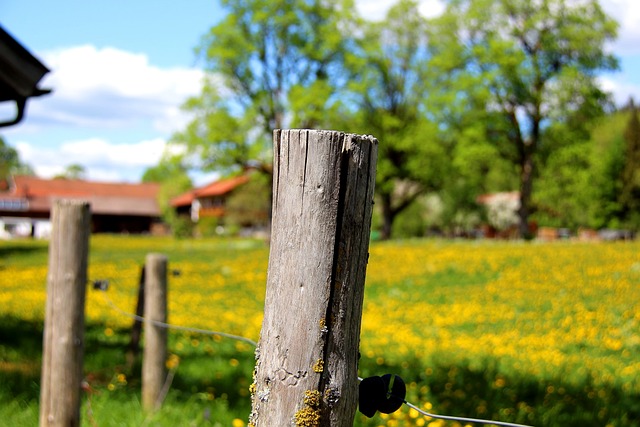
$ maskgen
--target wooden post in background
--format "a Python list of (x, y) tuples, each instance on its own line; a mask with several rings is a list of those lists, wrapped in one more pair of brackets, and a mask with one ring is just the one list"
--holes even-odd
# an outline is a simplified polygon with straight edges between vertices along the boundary
[(167, 348), (167, 329), (161, 326), (153, 324), (149, 320), (167, 323), (167, 257), (161, 254), (151, 253), (146, 256), (145, 270), (144, 339), (144, 345), (142, 375), (142, 403), (145, 410), (150, 411), (158, 409), (159, 403), (158, 399), (167, 374), (166, 366)]
[(364, 284), (368, 252), (378, 141), (373, 137), (318, 130), (275, 130), (274, 137), (273, 217), (264, 317), (259, 345), (256, 351), (257, 360), (252, 395), (252, 412), (249, 420), (255, 427), (278, 426), (352, 426), (357, 404), (357, 367)]
[[(126, 355), (126, 362), (128, 370), (131, 371), (133, 368), (140, 351), (140, 340), (142, 333), (142, 321), (136, 318), (133, 323), (132, 326), (131, 336)], [(145, 274), (145, 265), (141, 267), (138, 286), (138, 296), (137, 298), (135, 314), (140, 317), (144, 317), (144, 296)]]
[(52, 233), (49, 248), (49, 259), (47, 281), (47, 294), (43, 343), (43, 355), (41, 379), (40, 412), (40, 427), (61, 427), (80, 426), (80, 413), (81, 385), (83, 373), (85, 303), (90, 229), (90, 208), (87, 202), (69, 200), (55, 201), (52, 211)]

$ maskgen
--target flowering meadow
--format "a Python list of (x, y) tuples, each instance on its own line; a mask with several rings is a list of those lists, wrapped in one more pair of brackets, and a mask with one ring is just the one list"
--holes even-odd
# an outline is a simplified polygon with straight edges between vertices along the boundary
[[(360, 377), (397, 373), (408, 383), (407, 400), (431, 413), (507, 421), (540, 426), (640, 426), (640, 243), (514, 242), (413, 240), (373, 243), (370, 249), (361, 338)], [(264, 242), (251, 240), (180, 240), (146, 237), (91, 236), (89, 280), (109, 280), (107, 291), (87, 289), (86, 316), (87, 326), (85, 368), (88, 389), (82, 411), (87, 425), (114, 426), (164, 425), (245, 426), (250, 406), (249, 389), (254, 362), (252, 345), (220, 336), (180, 331), (170, 332), (170, 355), (167, 365), (174, 378), (164, 407), (153, 419), (139, 411), (139, 365), (127, 366), (125, 356), (132, 320), (123, 313), (135, 311), (141, 265), (150, 251), (169, 255), (169, 307), (170, 324), (228, 333), (258, 341), (261, 326), (269, 247)], [(38, 388), (47, 263), (47, 242), (12, 241), (0, 243), (0, 409), (0, 417), (14, 425), (34, 425), (37, 421)], [(392, 415), (376, 414), (371, 420), (358, 413), (354, 424), (360, 426), (463, 426), (467, 424), (430, 419), (405, 406)]]

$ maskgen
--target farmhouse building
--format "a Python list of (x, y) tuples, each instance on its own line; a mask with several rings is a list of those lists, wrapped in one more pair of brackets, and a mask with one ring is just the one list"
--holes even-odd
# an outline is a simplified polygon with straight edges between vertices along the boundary
[(92, 182), (78, 179), (43, 179), (33, 176), (13, 176), (10, 181), (8, 190), (0, 192), (0, 234), (25, 234), (25, 226), (33, 237), (47, 237), (50, 227), (50, 217), (52, 206), (57, 199), (81, 199), (90, 203), (92, 216), (92, 232), (127, 233), (150, 233), (161, 229), (160, 210), (157, 199), (160, 187), (157, 183), (144, 183), (140, 184)]
[(221, 219), (224, 217), (228, 197), (239, 187), (247, 183), (250, 179), (248, 174), (235, 177), (219, 180), (189, 191), (171, 200), (171, 204), (178, 214), (178, 215), (189, 216), (193, 222), (197, 222), (201, 218), (207, 217)]

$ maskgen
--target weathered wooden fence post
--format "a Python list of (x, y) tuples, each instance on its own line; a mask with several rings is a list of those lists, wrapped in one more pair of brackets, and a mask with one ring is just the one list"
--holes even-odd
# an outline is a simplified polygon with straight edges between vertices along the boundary
[(52, 211), (52, 233), (49, 248), (49, 257), (47, 281), (47, 294), (43, 343), (43, 356), (41, 378), (40, 413), (40, 427), (61, 427), (80, 426), (80, 404), (83, 369), (85, 300), (86, 292), (90, 226), (90, 208), (88, 203), (70, 200), (55, 201)]
[[(131, 336), (126, 355), (127, 369), (132, 370), (140, 351), (140, 340), (142, 333), (142, 322), (136, 318), (133, 323), (132, 326)], [(138, 287), (138, 294), (135, 314), (140, 317), (144, 317), (144, 296), (145, 274), (145, 266), (143, 265), (140, 272)]]
[(142, 377), (142, 398), (143, 408), (148, 411), (158, 409), (159, 403), (158, 399), (167, 374), (165, 365), (167, 354), (167, 329), (151, 322), (152, 321), (167, 323), (167, 256), (160, 254), (152, 253), (147, 255), (145, 267), (144, 342)]
[(378, 141), (373, 137), (318, 130), (275, 130), (274, 135), (273, 222), (264, 316), (252, 389), (252, 411), (249, 424), (257, 427), (294, 425), (299, 426), (352, 426), (357, 404), (357, 365), (364, 285), (368, 251)]

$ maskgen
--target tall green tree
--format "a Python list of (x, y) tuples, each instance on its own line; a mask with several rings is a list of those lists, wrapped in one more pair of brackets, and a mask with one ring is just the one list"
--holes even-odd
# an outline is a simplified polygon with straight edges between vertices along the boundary
[(594, 227), (601, 213), (597, 212), (599, 193), (604, 190), (604, 186), (597, 187), (595, 183), (603, 180), (605, 176), (597, 176), (593, 163), (593, 145), (588, 142), (581, 142), (558, 148), (551, 153), (540, 172), (537, 183), (538, 183), (533, 199), (536, 206), (536, 212), (532, 215), (540, 225), (576, 229), (580, 227)]
[(87, 173), (86, 168), (80, 164), (75, 163), (69, 165), (65, 167), (64, 171), (54, 177), (54, 178), (59, 179), (86, 179)]
[[(585, 145), (585, 151), (579, 154), (580, 157), (588, 155), (589, 172), (587, 176), (588, 182), (585, 184), (588, 188), (582, 190), (583, 194), (588, 194), (589, 201), (587, 205), (583, 205), (581, 215), (588, 214), (588, 222), (580, 225), (598, 229), (603, 227), (616, 228), (621, 228), (620, 215), (621, 210), (619, 200), (622, 173), (625, 161), (625, 151), (624, 130), (629, 117), (626, 110), (619, 110), (611, 113), (595, 121), (591, 127), (588, 141)], [(566, 199), (573, 199), (575, 195), (565, 191), (562, 196)], [(545, 174), (552, 177), (553, 173), (550, 163), (545, 169), (549, 169)], [(575, 170), (575, 166), (568, 162), (565, 167), (571, 170)]]
[(624, 224), (635, 229), (640, 229), (640, 121), (638, 115), (638, 109), (631, 100), (628, 107), (629, 113), (629, 119), (624, 133), (625, 149), (624, 166), (621, 177), (621, 187), (619, 195), (619, 202), (621, 210), (621, 216)]
[(249, 176), (249, 181), (236, 191), (232, 192), (227, 201), (225, 207), (225, 224), (240, 227), (252, 227), (259, 229), (268, 226), (268, 222), (271, 210), (271, 197), (270, 199), (271, 185), (270, 180), (263, 174), (251, 173)]
[(152, 182), (160, 184), (160, 190), (158, 196), (158, 200), (163, 220), (171, 227), (174, 234), (181, 232), (185, 225), (183, 222), (190, 224), (190, 220), (186, 221), (178, 216), (169, 201), (175, 197), (191, 189), (192, 187), (192, 181), (188, 174), (188, 169), (185, 165), (182, 157), (165, 154), (157, 165), (146, 169), (142, 177), (142, 182)]
[(8, 181), (12, 174), (20, 174), (33, 175), (33, 169), (28, 165), (22, 162), (16, 149), (12, 147), (5, 142), (4, 138), (0, 136), (0, 190), (4, 190), (8, 188)]
[(332, 109), (338, 88), (344, 84), (343, 56), (349, 47), (349, 38), (345, 36), (346, 21), (351, 19), (353, 8), (352, 0), (223, 0), (222, 4), (227, 12), (226, 17), (203, 37), (197, 50), (204, 61), (207, 73), (201, 94), (187, 101), (184, 108), (194, 116), (186, 129), (173, 137), (173, 143), (186, 146), (189, 152), (199, 156), (202, 167), (227, 174), (251, 166), (269, 174), (271, 170), (271, 146), (273, 129), (289, 127), (305, 128), (326, 125), (328, 112)]
[(575, 2), (564, 0), (455, 0), (448, 3), (445, 13), (431, 23), (432, 70), (440, 76), (442, 90), (448, 93), (452, 104), (482, 105), (483, 110), (500, 119), (494, 122), (490, 142), (495, 145), (500, 156), (509, 161), (518, 168), (520, 197), (519, 230), (522, 237), (527, 235), (534, 183), (545, 140), (545, 130), (551, 123), (561, 123), (571, 127), (584, 126), (590, 118), (600, 113), (607, 98), (595, 80), (599, 71), (616, 69), (617, 60), (605, 51), (605, 44), (615, 38), (618, 24), (607, 16), (596, 1)]
[(363, 22), (357, 48), (346, 57), (346, 62), (351, 72), (345, 103), (349, 111), (340, 116), (345, 122), (342, 126), (358, 132), (376, 135), (379, 141), (376, 181), (376, 192), (382, 218), (382, 238), (390, 238), (395, 218), (421, 196), (428, 192), (441, 188), (447, 161), (446, 151), (440, 143), (437, 125), (426, 114), (424, 101), (428, 94), (428, 88), (426, 74), (428, 58), (426, 21), (419, 12), (417, 2), (413, 0), (401, 0), (389, 10), (385, 20), (377, 23)]

